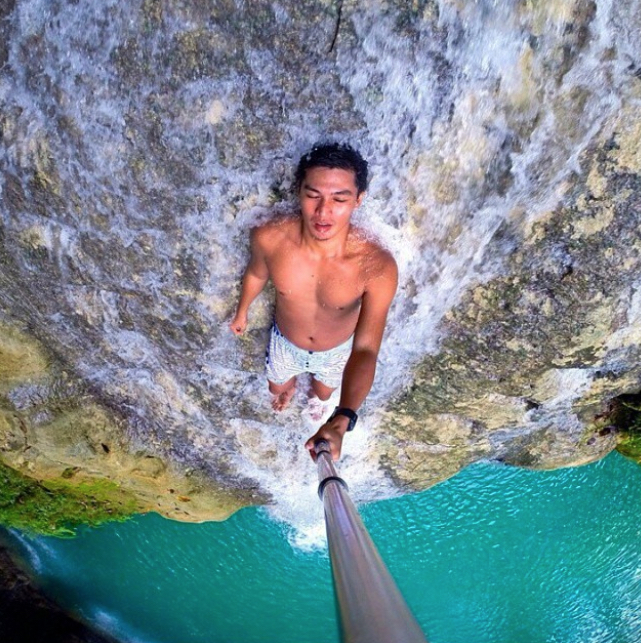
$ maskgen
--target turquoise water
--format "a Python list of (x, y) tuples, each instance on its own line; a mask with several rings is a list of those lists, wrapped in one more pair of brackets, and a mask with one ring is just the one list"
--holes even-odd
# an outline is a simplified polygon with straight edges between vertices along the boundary
[[(539, 473), (488, 464), (473, 465), (453, 478), (425, 492), (360, 507), (362, 518), (431, 643), (606, 643), (639, 643), (641, 637), (641, 467), (614, 453), (599, 463), (580, 468)], [(330, 643), (338, 641), (329, 565), (326, 550), (300, 551), (288, 544), (289, 527), (270, 520), (264, 510), (252, 508), (240, 511), (225, 522), (190, 525), (167, 521), (156, 515), (141, 516), (127, 523), (83, 530), (75, 540), (19, 537), (19, 546), (57, 599), (128, 641), (168, 643)]]

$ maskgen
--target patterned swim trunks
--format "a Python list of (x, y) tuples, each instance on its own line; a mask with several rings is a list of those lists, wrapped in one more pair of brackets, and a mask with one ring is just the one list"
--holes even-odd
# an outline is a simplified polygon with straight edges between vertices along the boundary
[(271, 331), (266, 354), (266, 372), (268, 380), (276, 384), (283, 384), (293, 377), (306, 372), (311, 374), (318, 381), (330, 388), (337, 388), (341, 382), (344, 368), (352, 349), (353, 337), (336, 347), (325, 351), (312, 351), (299, 348), (288, 340), (280, 331), (274, 321)]

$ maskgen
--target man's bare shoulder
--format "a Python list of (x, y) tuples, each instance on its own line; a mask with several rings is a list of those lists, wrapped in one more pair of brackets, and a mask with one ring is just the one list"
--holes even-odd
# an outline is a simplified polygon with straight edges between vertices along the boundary
[(382, 245), (378, 239), (374, 238), (361, 229), (355, 228), (353, 238), (355, 243), (354, 247), (356, 254), (358, 254), (364, 268), (365, 272), (373, 278), (385, 277), (390, 279), (396, 281), (398, 277), (398, 269), (396, 261), (390, 251)]
[(293, 216), (279, 216), (264, 223), (252, 229), (251, 234), (252, 242), (264, 250), (269, 251), (279, 247), (284, 243), (293, 243), (300, 235), (300, 222), (298, 218)]

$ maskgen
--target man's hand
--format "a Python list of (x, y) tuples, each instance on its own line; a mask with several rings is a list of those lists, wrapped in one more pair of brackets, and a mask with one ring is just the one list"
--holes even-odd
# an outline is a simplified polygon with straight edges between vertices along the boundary
[(242, 335), (245, 331), (248, 325), (247, 316), (237, 313), (232, 321), (229, 325), (229, 327), (234, 334), (238, 336)]
[(305, 448), (308, 449), (313, 460), (316, 461), (316, 454), (314, 449), (314, 445), (317, 440), (324, 439), (329, 443), (331, 455), (333, 460), (338, 460), (340, 456), (341, 452), (343, 437), (346, 432), (349, 425), (349, 419), (344, 416), (336, 416), (333, 420), (322, 425), (318, 431), (305, 443)]

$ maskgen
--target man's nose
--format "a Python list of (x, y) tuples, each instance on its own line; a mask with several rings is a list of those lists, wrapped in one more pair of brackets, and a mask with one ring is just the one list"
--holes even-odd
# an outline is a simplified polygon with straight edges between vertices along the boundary
[(331, 210), (331, 203), (326, 199), (321, 197), (318, 201), (317, 206), (317, 213), (321, 215), (329, 214)]

